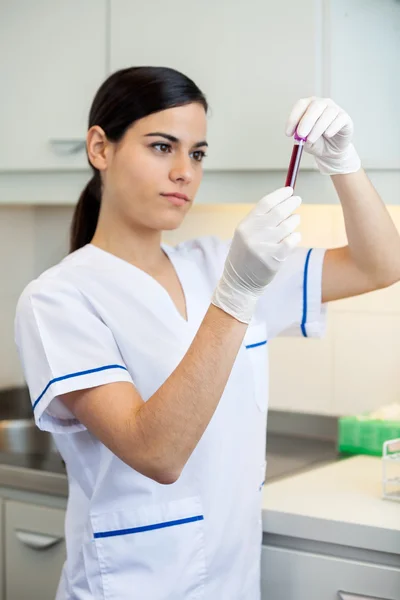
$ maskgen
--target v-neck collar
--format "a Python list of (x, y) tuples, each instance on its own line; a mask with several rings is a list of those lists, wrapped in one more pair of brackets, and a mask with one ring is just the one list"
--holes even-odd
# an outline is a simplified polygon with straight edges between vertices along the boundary
[(151, 275), (142, 269), (122, 258), (93, 244), (89, 243), (85, 246), (98, 254), (102, 254), (104, 260), (111, 262), (116, 261), (128, 269), (133, 269), (138, 276), (148, 281), (148, 283), (159, 290), (171, 306), (177, 317), (183, 325), (188, 326), (193, 317), (190, 296), (187, 292), (187, 268), (179, 261), (179, 257), (174, 248), (161, 242), (161, 248), (169, 259), (175, 271), (184, 295), (187, 319), (185, 319), (179, 311), (166, 288)]
[(176, 260), (176, 256), (172, 256), (177, 253), (175, 252), (174, 248), (170, 247), (163, 243), (160, 244), (162, 249), (169, 259), (174, 270), (175, 270), (176, 276), (180, 284), (185, 301), (186, 319), (180, 313), (167, 290), (160, 284), (159, 284), (165, 291), (170, 299), (172, 304), (178, 315), (186, 325), (191, 321), (191, 307), (188, 298), (186, 287), (184, 283), (185, 278), (180, 268), (179, 260)]

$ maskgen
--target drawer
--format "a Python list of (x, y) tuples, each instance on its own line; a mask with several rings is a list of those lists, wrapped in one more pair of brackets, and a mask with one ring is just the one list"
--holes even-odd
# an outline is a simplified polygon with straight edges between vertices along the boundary
[(5, 501), (5, 580), (6, 600), (19, 600), (27, 598), (46, 600), (54, 600), (58, 584), (66, 554), (64, 536), (64, 527), (65, 511), (14, 501)]
[[(294, 550), (269, 546), (263, 546), (262, 551), (261, 569), (262, 589), (262, 600), (340, 600), (339, 591), (343, 592), (342, 600), (400, 600), (400, 558), (399, 569), (385, 566)], [(357, 599), (357, 594), (363, 597)]]

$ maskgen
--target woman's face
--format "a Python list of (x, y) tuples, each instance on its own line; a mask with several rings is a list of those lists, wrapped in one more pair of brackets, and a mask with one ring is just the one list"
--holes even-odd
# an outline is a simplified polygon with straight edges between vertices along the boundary
[[(103, 201), (106, 212), (136, 227), (154, 230), (167, 230), (177, 228), (191, 207), (202, 179), (203, 167), (203, 159), (207, 148), (206, 137), (207, 120), (204, 108), (198, 102), (169, 109), (150, 115), (137, 121), (129, 128), (119, 143), (107, 143), (104, 154), (106, 158), (106, 166), (103, 170)], [(175, 193), (185, 195), (187, 201), (166, 195)]]

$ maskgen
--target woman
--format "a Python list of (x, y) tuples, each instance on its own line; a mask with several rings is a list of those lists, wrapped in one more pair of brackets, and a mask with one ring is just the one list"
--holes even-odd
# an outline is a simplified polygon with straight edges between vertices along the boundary
[(289, 119), (287, 133), (308, 136), (306, 150), (314, 154), (321, 172), (332, 175), (344, 212), (350, 246), (326, 251), (299, 249), (298, 216), (293, 214), (301, 202), (288, 187), (266, 195), (237, 227), (231, 245), (206, 236), (172, 247), (160, 243), (162, 231), (177, 228), (190, 209), (200, 183), (206, 147), (206, 98), (191, 80), (172, 69), (141, 67), (114, 72), (100, 87), (90, 111), (86, 153), (95, 174), (81, 195), (73, 220), (71, 254), (27, 286), (18, 302), (15, 333), (38, 427), (51, 432), (66, 464), (70, 488), (66, 521), (67, 556), (58, 591), (57, 599), (252, 600), (259, 598), (261, 530), (260, 506), (265, 467), (265, 437), (267, 404), (266, 341), (284, 331), (315, 337), (323, 333), (324, 303), (390, 285), (400, 278), (400, 240), (384, 206), (361, 168), (352, 140), (352, 120), (330, 100), (311, 98), (297, 102)]

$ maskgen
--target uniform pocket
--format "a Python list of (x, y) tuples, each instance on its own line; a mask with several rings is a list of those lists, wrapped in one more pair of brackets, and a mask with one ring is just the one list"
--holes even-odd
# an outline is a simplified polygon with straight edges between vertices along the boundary
[(244, 342), (248, 359), (251, 365), (251, 372), (254, 384), (254, 393), (256, 402), (259, 409), (263, 412), (267, 411), (268, 401), (268, 358), (267, 335), (266, 323), (257, 323), (259, 324), (250, 325), (245, 335)]
[(146, 506), (91, 516), (91, 520), (103, 586), (105, 600), (203, 600), (205, 596), (204, 589), (206, 572), (203, 522), (204, 518), (200, 500), (197, 496), (161, 504)]

